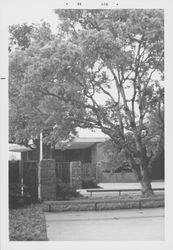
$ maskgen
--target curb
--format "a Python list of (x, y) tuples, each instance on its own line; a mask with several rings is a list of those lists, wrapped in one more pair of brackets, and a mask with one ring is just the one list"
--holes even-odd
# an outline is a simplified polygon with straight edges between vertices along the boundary
[(164, 207), (164, 200), (163, 196), (158, 198), (153, 198), (129, 199), (115, 200), (111, 199), (99, 200), (100, 199), (92, 200), (85, 200), (65, 201), (46, 201), (42, 204), (44, 204), (43, 211), (46, 212), (54, 212), (75, 211), (99, 211), (104, 210), (125, 209), (129, 209), (136, 208), (140, 209), (143, 208), (147, 208)]

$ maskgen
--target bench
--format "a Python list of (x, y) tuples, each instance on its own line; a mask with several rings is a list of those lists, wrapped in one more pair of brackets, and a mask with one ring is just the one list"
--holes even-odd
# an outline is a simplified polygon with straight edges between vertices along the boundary
[[(87, 189), (86, 191), (90, 193), (90, 197), (92, 197), (92, 193), (108, 192), (118, 192), (120, 197), (122, 191), (123, 192), (133, 192), (140, 191), (142, 190), (138, 188), (134, 189), (104, 189), (100, 188), (102, 189)], [(156, 191), (164, 191), (164, 188), (154, 188), (151, 190)]]

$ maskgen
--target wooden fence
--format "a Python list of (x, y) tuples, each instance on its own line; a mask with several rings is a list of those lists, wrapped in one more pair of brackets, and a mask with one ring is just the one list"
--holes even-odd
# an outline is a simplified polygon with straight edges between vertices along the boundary
[[(56, 176), (62, 180), (62, 182), (69, 183), (70, 183), (70, 162), (56, 162)], [(96, 179), (96, 164), (90, 163), (82, 163), (81, 166), (82, 174), (81, 172), (82, 177), (81, 175), (82, 180), (89, 179)]]
[(33, 199), (35, 198), (36, 200), (38, 197), (38, 163), (35, 161), (25, 161), (23, 167), (23, 184), (27, 186), (28, 186), (28, 190)]
[[(22, 184), (22, 174), (23, 176), (23, 184), (27, 186), (29, 194), (32, 196), (33, 200), (36, 199), (37, 201), (38, 193), (38, 165), (36, 161), (30, 161), (22, 162), (22, 163), (19, 161), (9, 161), (9, 184)], [(21, 165), (21, 163), (23, 167), (23, 171)]]
[(9, 161), (9, 184), (14, 183), (19, 183), (20, 181), (19, 166), (19, 161)]
[(56, 162), (56, 177), (61, 179), (62, 182), (66, 183), (70, 183), (70, 163), (68, 162)]

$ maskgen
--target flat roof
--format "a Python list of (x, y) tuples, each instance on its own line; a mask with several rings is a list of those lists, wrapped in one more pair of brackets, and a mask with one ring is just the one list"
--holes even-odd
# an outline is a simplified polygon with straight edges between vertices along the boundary
[[(105, 137), (81, 137), (79, 138), (80, 137), (76, 138), (70, 142), (66, 149), (82, 149), (87, 148), (92, 146), (96, 143), (100, 143), (104, 142), (109, 138)], [(55, 145), (56, 150), (57, 149), (61, 149), (59, 147)]]
[[(82, 149), (87, 148), (92, 146), (96, 143), (100, 143), (104, 142), (109, 138), (107, 137), (76, 137), (75, 139), (71, 141), (67, 147), (67, 149)], [(13, 144), (9, 144), (9, 151), (12, 152), (23, 152), (32, 151), (32, 149), (23, 145)], [(57, 143), (57, 145), (55, 145), (55, 149), (60, 149), (60, 148)]]
[(13, 144), (9, 144), (9, 151), (12, 152), (25, 152), (33, 150), (32, 149), (23, 145)]

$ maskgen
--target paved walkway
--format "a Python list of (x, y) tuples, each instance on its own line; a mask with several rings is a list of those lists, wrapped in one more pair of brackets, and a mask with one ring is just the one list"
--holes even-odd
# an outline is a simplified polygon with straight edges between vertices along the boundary
[[(99, 183), (99, 187), (100, 185), (101, 187), (110, 189), (113, 188), (139, 188), (141, 187), (139, 182), (132, 182), (128, 183)], [(162, 181), (153, 181), (151, 184), (153, 188), (160, 188), (164, 187), (164, 182)]]
[[(122, 189), (135, 188), (133, 189), (137, 188), (141, 188), (140, 183), (134, 182), (132, 183), (99, 183), (98, 185), (103, 188), (108, 189)], [(109, 194), (109, 196), (116, 196), (119, 194), (114, 192), (110, 192), (106, 194), (104, 193), (95, 193), (94, 192), (93, 197), (97, 197), (106, 196)], [(151, 183), (153, 188), (164, 188), (164, 182), (162, 181), (154, 181)], [(84, 196), (88, 196), (90, 195), (87, 191), (86, 193), (86, 189), (79, 189), (78, 191)]]
[(149, 240), (156, 241), (164, 240), (164, 208), (155, 208), (153, 209), (135, 209), (107, 211), (98, 211), (76, 212), (47, 213), (45, 213), (47, 228), (48, 239), (51, 241), (151, 241)]

